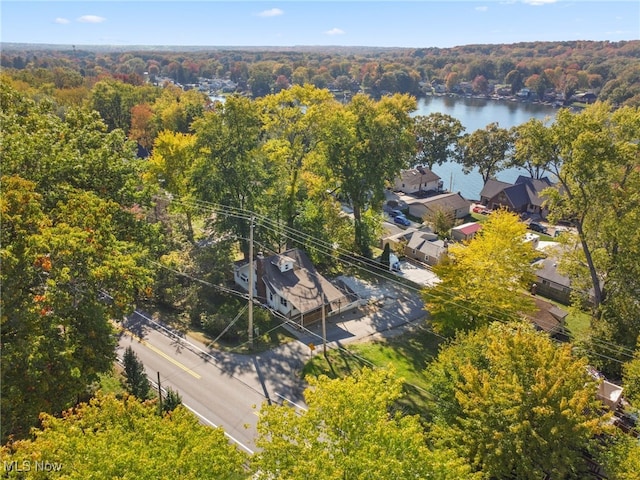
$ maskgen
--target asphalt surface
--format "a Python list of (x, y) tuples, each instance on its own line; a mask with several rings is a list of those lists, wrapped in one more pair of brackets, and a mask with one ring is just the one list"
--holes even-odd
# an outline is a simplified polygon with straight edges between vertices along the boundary
[[(123, 322), (117, 355), (121, 358), (127, 346), (131, 346), (144, 365), (148, 377), (155, 382), (159, 371), (161, 387), (177, 390), (186, 406), (198, 416), (203, 423), (223, 427), (228, 437), (249, 453), (255, 450), (256, 427), (260, 406), (266, 402), (282, 403), (286, 401), (300, 408), (305, 408), (303, 392), (306, 385), (299, 373), (311, 356), (323, 352), (322, 328), (319, 323), (307, 330), (286, 326), (298, 339), (268, 351), (251, 355), (233, 354), (212, 349), (153, 320), (142, 312), (136, 312)], [(367, 304), (360, 308), (326, 319), (327, 348), (335, 348), (376, 335), (392, 335), (409, 326), (422, 322), (426, 318), (422, 303), (415, 292), (408, 292), (400, 287), (386, 284), (375, 284), (352, 280), (353, 286)]]

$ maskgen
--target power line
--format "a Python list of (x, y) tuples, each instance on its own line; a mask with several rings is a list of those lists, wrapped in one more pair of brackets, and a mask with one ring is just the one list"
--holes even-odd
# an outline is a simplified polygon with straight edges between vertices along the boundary
[[(342, 249), (304, 233), (291, 228), (281, 223), (276, 222), (266, 216), (255, 214), (255, 217), (262, 221), (260, 226), (278, 235), (282, 235), (286, 238), (303, 244), (310, 243), (316, 248), (323, 249), (324, 254), (352, 267), (358, 268), (377, 277), (383, 278), (379, 271), (373, 270), (365, 259), (352, 252)], [(248, 219), (249, 215), (246, 210), (214, 203), (202, 201), (187, 201), (175, 198), (172, 200), (187, 206), (194, 203), (201, 209), (237, 218)], [(596, 337), (590, 337), (595, 345), (603, 347), (611, 351), (616, 352), (629, 358), (633, 358), (634, 350)], [(388, 281), (402, 287), (420, 294), (429, 295), (428, 290), (412, 286), (388, 277), (383, 277)], [(448, 303), (473, 314), (478, 312), (474, 309), (449, 299)], [(508, 320), (484, 313), (484, 316), (493, 321), (498, 321), (503, 323)], [(585, 349), (585, 350), (603, 358), (612, 359), (596, 351)], [(439, 288), (441, 292), (453, 298), (456, 293)], [(521, 317), (512, 317), (512, 320), (521, 321)], [(619, 360), (611, 359), (621, 363), (625, 363)]]

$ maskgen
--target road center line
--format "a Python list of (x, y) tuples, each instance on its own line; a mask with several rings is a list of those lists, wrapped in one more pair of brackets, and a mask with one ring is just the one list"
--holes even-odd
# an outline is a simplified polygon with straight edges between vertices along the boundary
[(145, 340), (141, 338), (126, 328), (122, 328), (123, 331), (154, 352), (172, 363), (191, 375), (197, 379), (201, 379), (201, 376), (170, 356), (168, 355)]

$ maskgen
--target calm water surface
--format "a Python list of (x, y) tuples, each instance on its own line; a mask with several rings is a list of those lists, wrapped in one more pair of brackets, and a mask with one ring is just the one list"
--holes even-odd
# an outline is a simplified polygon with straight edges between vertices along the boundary
[[(497, 122), (500, 128), (508, 128), (524, 123), (532, 118), (553, 122), (557, 110), (551, 106), (518, 102), (498, 100), (490, 100), (462, 97), (430, 96), (418, 100), (418, 108), (414, 115), (428, 115), (435, 112), (447, 114), (459, 120), (465, 128), (465, 133), (471, 133), (476, 130), (485, 128), (489, 123)], [(463, 174), (461, 165), (453, 162), (448, 162), (440, 166), (434, 166), (434, 172), (441, 177), (445, 188), (454, 191), (459, 191), (463, 197), (472, 200), (479, 199), (483, 184), (481, 176), (476, 170), (467, 175)], [(513, 168), (497, 173), (497, 179), (512, 183), (521, 174), (527, 175), (526, 171)]]
[[(419, 99), (415, 115), (428, 115), (435, 112), (448, 114), (459, 120), (465, 128), (465, 133), (471, 133), (476, 130), (485, 128), (489, 123), (497, 122), (501, 128), (509, 128), (524, 123), (532, 118), (552, 122), (555, 117), (557, 110), (551, 106), (502, 100), (490, 100), (464, 97), (431, 96)], [(453, 162), (448, 162), (440, 166), (435, 166), (434, 170), (441, 178), (446, 189), (453, 191), (459, 191), (463, 197), (472, 200), (478, 199), (483, 186), (481, 175), (476, 170), (467, 175), (463, 174), (461, 165)], [(497, 179), (509, 182), (514, 182), (518, 176), (528, 172), (513, 168), (497, 173)], [(222, 96), (211, 96), (211, 100), (218, 100), (223, 102), (227, 99)]]

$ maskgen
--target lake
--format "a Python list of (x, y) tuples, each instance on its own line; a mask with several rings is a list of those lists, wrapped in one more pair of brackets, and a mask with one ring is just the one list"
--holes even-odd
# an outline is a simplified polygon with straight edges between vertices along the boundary
[[(460, 121), (465, 128), (465, 133), (471, 133), (476, 130), (485, 128), (489, 123), (497, 122), (499, 127), (508, 129), (526, 122), (532, 118), (553, 121), (557, 110), (551, 106), (521, 102), (463, 97), (435, 96), (430, 96), (418, 99), (418, 107), (414, 115), (427, 115), (437, 112), (450, 115)], [(445, 188), (454, 192), (459, 191), (463, 197), (472, 200), (478, 200), (483, 186), (482, 177), (476, 170), (467, 175), (464, 174), (460, 165), (453, 162), (448, 162), (440, 166), (434, 165), (434, 172), (441, 177)], [(519, 175), (529, 175), (525, 170), (512, 168), (498, 173), (497, 179), (508, 182), (514, 182)]]
[[(447, 114), (459, 120), (465, 128), (465, 133), (471, 133), (476, 130), (485, 128), (489, 123), (497, 122), (501, 128), (509, 128), (524, 123), (532, 118), (553, 121), (557, 110), (553, 107), (546, 105), (504, 100), (483, 99), (466, 97), (429, 96), (418, 99), (417, 109), (413, 115), (428, 115), (435, 112)], [(463, 197), (472, 200), (478, 200), (483, 186), (482, 177), (476, 170), (467, 175), (464, 174), (460, 165), (454, 162), (448, 162), (440, 166), (434, 166), (434, 172), (441, 177), (445, 188), (451, 191), (459, 191)], [(514, 182), (519, 175), (529, 175), (525, 170), (515, 168), (511, 168), (498, 173), (496, 178), (508, 182)], [(226, 101), (224, 96), (210, 96), (212, 100)]]

